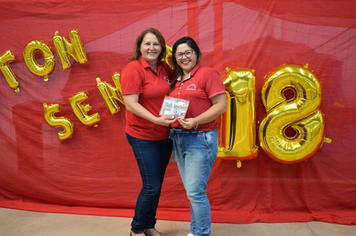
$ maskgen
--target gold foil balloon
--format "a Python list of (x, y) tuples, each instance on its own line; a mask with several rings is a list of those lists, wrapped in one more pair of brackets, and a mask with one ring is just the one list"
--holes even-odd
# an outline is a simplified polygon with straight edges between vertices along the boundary
[(52, 104), (49, 106), (45, 103), (44, 102), (43, 106), (45, 109), (44, 113), (44, 117), (47, 122), (50, 126), (57, 127), (63, 127), (64, 131), (58, 132), (58, 139), (61, 140), (65, 140), (71, 138), (74, 132), (74, 125), (71, 121), (70, 119), (63, 117), (55, 117), (55, 115), (54, 114), (60, 111), (59, 108), (59, 104)]
[(115, 102), (115, 100), (120, 102), (120, 103), (124, 104), (123, 96), (122, 95), (121, 84), (119, 80), (120, 75), (119, 73), (115, 73), (112, 77), (113, 80), (116, 86), (116, 88), (113, 87), (109, 84), (105, 82), (102, 82), (100, 78), (96, 79), (97, 83), (97, 87), (105, 102), (111, 113), (112, 114), (116, 114), (120, 109), (119, 105)]
[(217, 157), (222, 159), (231, 160), (238, 160), (237, 166), (240, 167), (242, 160), (249, 160), (257, 157), (258, 152), (258, 148), (255, 144), (256, 140), (255, 111), (255, 75), (253, 69), (240, 68), (232, 69), (226, 68), (226, 73), (222, 78), (227, 92), (228, 108), (226, 112), (222, 115), (221, 124), (219, 150)]
[(164, 61), (173, 69), (172, 60), (172, 48), (170, 46), (166, 45), (166, 52), (165, 57), (161, 60)]
[[(45, 42), (37, 40), (36, 40), (29, 42), (26, 46), (23, 52), (23, 55), (25, 63), (28, 69), (34, 74), (40, 77), (44, 77), (44, 81), (48, 81), (48, 75), (53, 71), (55, 64), (55, 62), (53, 54), (50, 48)], [(42, 65), (38, 64), (38, 63), (35, 58), (35, 54), (36, 50), (41, 52), (44, 59), (44, 64)]]
[(19, 92), (19, 89), (20, 83), (18, 82), (14, 73), (9, 65), (9, 63), (10, 63), (15, 60), (15, 56), (12, 54), (11, 49), (0, 55), (0, 67), (1, 71), (10, 87), (16, 91), (14, 92)]
[[(319, 80), (315, 74), (306, 67), (293, 64), (285, 64), (272, 72), (266, 76), (263, 82), (261, 91), (262, 101), (267, 113), (260, 125), (258, 134), (261, 148), (273, 159), (279, 162), (288, 164), (300, 162), (304, 161), (311, 157), (320, 147), (324, 141), (329, 142), (330, 140), (324, 137), (325, 133), (325, 124), (323, 115), (319, 108), (322, 100), (322, 90)], [(290, 98), (286, 97), (286, 91), (293, 91), (294, 95)]]
[(92, 107), (89, 104), (83, 105), (80, 103), (84, 101), (89, 97), (84, 92), (80, 92), (68, 99), (73, 111), (82, 124), (89, 126), (96, 125), (100, 120), (100, 115), (97, 113), (90, 115), (86, 114), (91, 110)]
[(77, 30), (72, 30), (69, 34), (70, 39), (71, 43), (64, 37), (59, 35), (58, 31), (55, 32), (55, 36), (53, 38), (53, 42), (57, 52), (63, 70), (67, 69), (71, 67), (71, 61), (69, 55), (73, 57), (73, 59), (81, 64), (85, 64), (88, 62), (87, 58), (86, 53), (84, 50), (82, 42), (81, 42), (79, 34)]

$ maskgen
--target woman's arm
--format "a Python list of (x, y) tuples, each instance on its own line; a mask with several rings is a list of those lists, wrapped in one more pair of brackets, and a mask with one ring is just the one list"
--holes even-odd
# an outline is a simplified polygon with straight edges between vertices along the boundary
[(226, 95), (225, 93), (213, 97), (212, 99), (211, 97), (212, 106), (207, 110), (198, 116), (194, 118), (188, 118), (184, 120), (179, 120), (180, 124), (184, 127), (188, 129), (194, 128), (199, 124), (204, 124), (212, 121), (219, 117), (222, 114), (227, 110), (227, 100)]
[(139, 94), (128, 94), (130, 95), (125, 95), (123, 96), (125, 104), (127, 110), (142, 118), (147, 120), (155, 124), (161, 125), (164, 126), (168, 126), (176, 121), (175, 120), (170, 116), (163, 116), (157, 117), (155, 116), (151, 113), (138, 102), (139, 100)]

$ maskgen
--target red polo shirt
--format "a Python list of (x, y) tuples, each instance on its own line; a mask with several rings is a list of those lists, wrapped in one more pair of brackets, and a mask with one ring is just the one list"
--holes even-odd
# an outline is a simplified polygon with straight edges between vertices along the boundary
[[(191, 101), (190, 102), (185, 118), (192, 118), (196, 117), (210, 108), (212, 104), (210, 99), (216, 96), (221, 94), (225, 94), (225, 88), (222, 80), (219, 74), (215, 69), (208, 67), (203, 67), (198, 64), (193, 68), (190, 74), (190, 78), (183, 81), (177, 81), (174, 91), (170, 95), (170, 96)], [(204, 131), (209, 131), (213, 129), (217, 124), (215, 120), (208, 123), (199, 125), (197, 129)], [(182, 128), (179, 122), (175, 122), (172, 126), (174, 128)]]
[[(133, 61), (126, 65), (122, 71), (120, 77), (120, 81), (123, 95), (134, 94), (139, 94), (139, 103), (155, 116), (159, 116), (160, 109), (162, 105), (165, 96), (169, 94), (170, 88), (170, 84), (172, 77), (172, 69), (164, 62), (159, 62), (157, 65), (157, 73), (151, 68), (145, 60), (141, 58), (141, 59)], [(147, 140), (160, 140), (168, 138), (169, 132), (169, 127), (157, 125), (126, 110), (126, 123), (125, 132), (136, 138)]]

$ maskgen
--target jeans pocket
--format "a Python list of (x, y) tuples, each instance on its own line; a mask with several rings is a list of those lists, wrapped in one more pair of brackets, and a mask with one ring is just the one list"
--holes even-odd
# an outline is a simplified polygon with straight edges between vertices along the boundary
[(214, 141), (215, 141), (214, 136), (214, 132), (212, 131), (209, 131), (201, 133), (203, 134), (203, 137), (202, 137), (206, 146), (209, 147), (211, 147), (212, 146)]

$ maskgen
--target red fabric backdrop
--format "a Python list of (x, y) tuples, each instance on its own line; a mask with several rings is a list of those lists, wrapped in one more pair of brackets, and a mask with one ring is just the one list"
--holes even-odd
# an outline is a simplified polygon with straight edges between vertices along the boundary
[[(10, 1), (0, 0), (0, 55), (10, 49), (17, 59), (10, 65), (20, 83), (20, 92), (15, 94), (1, 74), (0, 77), (0, 206), (27, 210), (131, 217), (141, 184), (137, 166), (124, 134), (125, 110), (123, 105), (116, 115), (111, 115), (96, 87), (96, 77), (114, 85), (111, 76), (116, 72), (120, 72), (132, 54), (134, 40), (141, 31), (149, 27), (155, 27), (161, 31), (169, 46), (182, 36), (189, 35), (196, 39), (203, 52), (202, 64), (214, 67), (223, 77), (226, 67), (234, 68), (239, 67), (256, 69), (256, 120), (260, 122), (265, 112), (260, 100), (259, 87), (265, 75), (284, 63), (307, 64), (321, 80), (323, 92), (323, 101), (321, 108), (326, 120), (326, 137), (332, 139), (332, 144), (325, 144), (307, 162), (288, 165), (275, 162), (260, 149), (257, 159), (243, 162), (240, 170), (236, 166), (236, 162), (218, 159), (215, 164), (209, 181), (208, 194), (211, 201), (213, 222), (232, 222), (230, 223), (321, 221), (345, 224), (356, 224), (356, 139), (354, 135), (356, 130), (355, 80), (356, 64), (356, 2), (352, 0), (337, 1), (245, 0), (236, 1), (218, 0), (165, 1), (161, 0), (129, 1), (76, 1)], [(179, 220), (189, 220), (189, 206), (175, 163), (171, 162), (168, 167), (158, 212), (158, 219)], [(51, 47), (56, 59), (56, 66), (46, 82), (31, 73), (25, 65), (22, 55), (25, 45), (33, 40), (42, 40)], [(74, 62), (70, 69), (62, 70), (52, 42), (55, 31), (69, 39), (68, 34), (73, 29), (78, 29), (89, 63), (84, 65)], [(74, 124), (74, 135), (70, 140), (58, 141), (57, 134), (61, 129), (49, 126), (44, 119), (43, 103), (59, 103), (61, 112), (56, 115), (69, 118)], [(78, 121), (67, 100), (80, 91), (88, 91), (90, 97), (83, 103), (92, 105), (91, 114), (98, 112), (102, 118), (97, 127), (86, 127)]]

